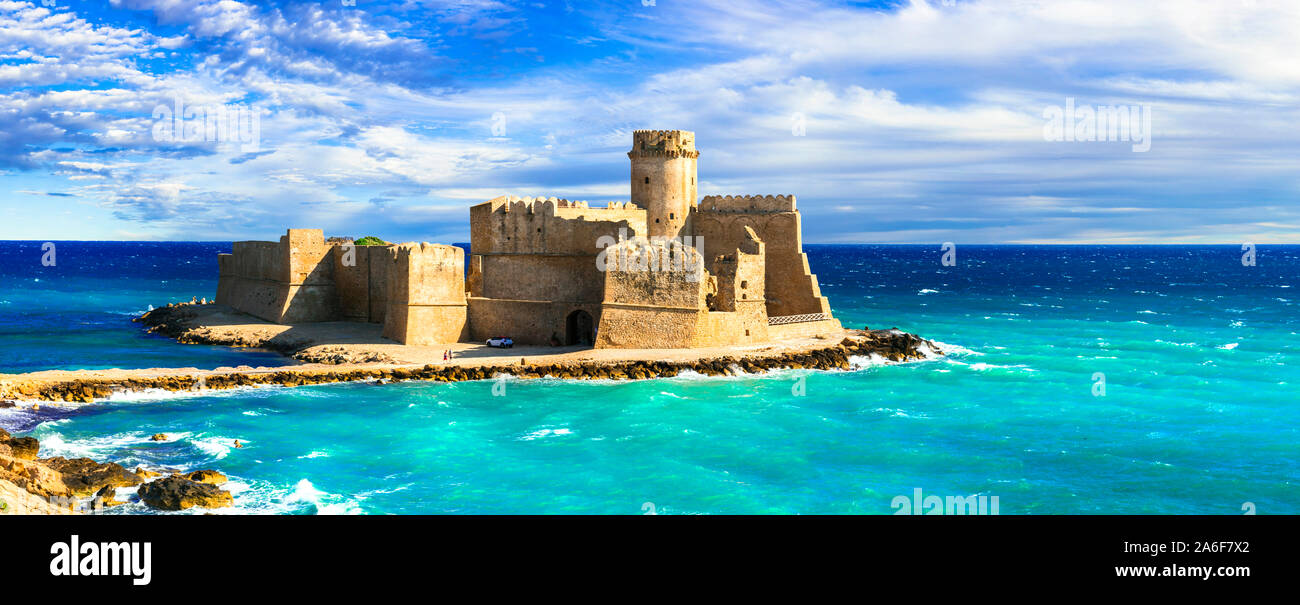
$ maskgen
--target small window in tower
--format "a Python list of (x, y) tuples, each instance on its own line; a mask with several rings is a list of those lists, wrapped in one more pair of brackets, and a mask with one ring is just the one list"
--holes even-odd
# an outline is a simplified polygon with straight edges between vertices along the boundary
[(674, 213), (670, 213), (670, 220), (675, 219), (675, 215)]
[(656, 218), (655, 221), (656, 223), (660, 223), (660, 219), (658, 218)]
[(695, 185), (695, 177), (691, 177), (691, 185)]
[(748, 288), (747, 287), (747, 280), (742, 280), (741, 284), (741, 288), (744, 289)]
[(745, 336), (750, 336), (750, 331), (751, 330), (747, 329), (745, 331)]
[(650, 179), (647, 175), (644, 180), (645, 184), (649, 184), (650, 183)]

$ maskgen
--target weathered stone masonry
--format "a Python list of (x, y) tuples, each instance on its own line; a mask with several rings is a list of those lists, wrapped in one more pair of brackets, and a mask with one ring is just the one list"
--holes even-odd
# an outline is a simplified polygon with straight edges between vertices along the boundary
[[(649, 129), (633, 133), (630, 200), (597, 207), (562, 199), (503, 196), (471, 207), (471, 252), (466, 269), (464, 251), (457, 247), (426, 244), (356, 247), (325, 241), (322, 231), (293, 229), (278, 242), (237, 242), (231, 255), (222, 255), (217, 302), (273, 322), (365, 321), (384, 324), (384, 336), (402, 343), (427, 345), (508, 336), (524, 344), (587, 344), (600, 348), (681, 348), (744, 344), (841, 331), (802, 250), (800, 220), (793, 196), (708, 196), (697, 202), (697, 158), (694, 132)], [(622, 258), (681, 259), (668, 270), (640, 270), (637, 265), (602, 270), (602, 262), (617, 252)]]

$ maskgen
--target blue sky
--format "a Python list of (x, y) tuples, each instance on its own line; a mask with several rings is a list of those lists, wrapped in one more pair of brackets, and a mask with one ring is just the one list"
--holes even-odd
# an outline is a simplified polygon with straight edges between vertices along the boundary
[[(467, 241), (469, 205), (503, 194), (556, 196), (598, 202), (627, 199), (630, 131), (642, 128), (695, 130), (700, 148), (700, 194), (797, 194), (807, 242), (938, 243), (1296, 243), (1300, 236), (1300, 4), (1294, 1), (966, 0), (859, 2), (699, 0), (527, 2), (444, 0), (288, 2), (225, 0), (0, 0), (0, 239), (269, 239), (291, 227), (321, 227), (332, 235), (378, 235), (390, 240)], [(1151, 118), (1147, 151), (1129, 140), (1068, 141), (1044, 134), (1052, 110), (1068, 102), (1079, 107), (1122, 107)], [(257, 145), (235, 134), (178, 140), (158, 136), (158, 107), (174, 108), (256, 111)]]

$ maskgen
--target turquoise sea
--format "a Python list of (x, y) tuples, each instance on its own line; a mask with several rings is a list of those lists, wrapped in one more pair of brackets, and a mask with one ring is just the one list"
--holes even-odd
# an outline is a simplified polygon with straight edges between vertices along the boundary
[[(237, 513), (614, 513), (618, 514), (837, 513), (891, 514), (895, 495), (998, 496), (1001, 514), (1238, 514), (1251, 502), (1259, 514), (1300, 512), (1300, 246), (1259, 246), (1256, 266), (1243, 266), (1240, 246), (958, 246), (956, 266), (942, 266), (939, 246), (807, 246), (809, 258), (835, 311), (848, 327), (898, 327), (940, 342), (949, 355), (899, 366), (861, 360), (854, 371), (785, 371), (738, 377), (579, 382), (506, 380), (505, 396), (493, 396), (493, 381), (450, 384), (338, 385), (193, 394), (137, 394), (75, 409), (0, 410), (0, 426), (41, 439), (42, 455), (87, 456), (125, 464), (186, 469), (215, 468), (232, 477)], [(0, 372), (113, 367), (266, 365), (286, 362), (269, 353), (180, 345), (144, 333), (129, 318), (153, 305), (214, 295), (218, 243), (59, 243), (56, 267), (41, 265), (41, 242), (4, 242), (0, 244)], [(164, 444), (147, 440), (160, 431), (176, 438)], [(147, 512), (135, 503), (110, 514)]]

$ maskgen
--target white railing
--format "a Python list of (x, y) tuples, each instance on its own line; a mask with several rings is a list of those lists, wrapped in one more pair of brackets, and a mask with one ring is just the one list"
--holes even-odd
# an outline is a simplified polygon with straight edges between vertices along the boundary
[(822, 321), (831, 319), (831, 315), (827, 313), (816, 313), (812, 314), (806, 314), (798, 315), (769, 317), (768, 320), (769, 325), (782, 325), (798, 323)]

